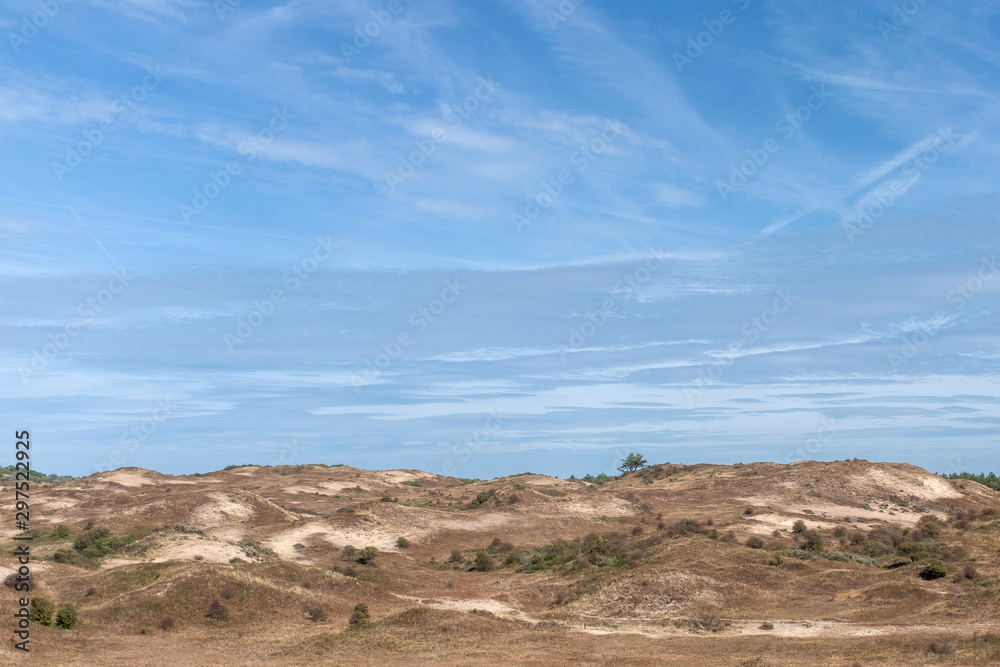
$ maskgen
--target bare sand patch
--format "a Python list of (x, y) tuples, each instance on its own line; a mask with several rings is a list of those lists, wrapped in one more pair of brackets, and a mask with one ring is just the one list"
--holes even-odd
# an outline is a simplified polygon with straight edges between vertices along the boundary
[(895, 492), (909, 496), (915, 496), (927, 500), (935, 500), (941, 498), (954, 498), (961, 497), (961, 493), (955, 490), (947, 480), (936, 476), (926, 475), (909, 475), (905, 476), (894, 471), (890, 472), (884, 469), (873, 468), (860, 475), (854, 477), (853, 481), (866, 485), (876, 485), (894, 490)]
[(325, 524), (312, 523), (274, 535), (267, 539), (262, 541), (263, 545), (275, 551), (282, 560), (307, 562), (311, 560), (295, 548), (295, 544), (307, 544), (317, 539), (333, 542), (330, 538), (333, 531), (331, 527)]
[(463, 599), (424, 598), (395, 594), (398, 598), (408, 600), (430, 608), (448, 610), (470, 611), (477, 610), (487, 611), (501, 617), (518, 619), (534, 623), (538, 620), (521, 611), (508, 606), (496, 600), (488, 598)]
[(216, 492), (208, 495), (210, 501), (194, 510), (191, 515), (192, 520), (197, 525), (210, 528), (247, 520), (255, 514), (254, 508), (247, 503), (236, 500), (230, 495)]
[(100, 475), (97, 481), (109, 483), (116, 483), (124, 486), (133, 488), (148, 485), (153, 485), (157, 483), (149, 478), (150, 474), (149, 471), (141, 470), (117, 470), (112, 472)]

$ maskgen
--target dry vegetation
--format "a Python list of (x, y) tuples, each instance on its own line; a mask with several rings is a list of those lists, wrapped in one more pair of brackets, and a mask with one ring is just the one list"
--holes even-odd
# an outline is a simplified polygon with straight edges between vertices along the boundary
[[(1000, 662), (1000, 494), (969, 480), (946, 480), (909, 465), (849, 461), (832, 463), (654, 466), (599, 485), (526, 474), (480, 482), (436, 476), (418, 471), (367, 471), (338, 466), (240, 467), (204, 475), (173, 477), (135, 468), (33, 487), (34, 595), (79, 609), (83, 624), (74, 629), (34, 626), (31, 653), (46, 664), (155, 665), (306, 664), (583, 665), (844, 665), (981, 665)], [(0, 531), (0, 576), (14, 569), (12, 530)], [(12, 644), (0, 645), (0, 661), (14, 663)]]

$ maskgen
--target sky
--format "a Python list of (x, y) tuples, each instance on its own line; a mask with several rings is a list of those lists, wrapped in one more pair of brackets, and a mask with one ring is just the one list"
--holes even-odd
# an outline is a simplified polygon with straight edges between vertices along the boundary
[(0, 11), (0, 407), (8, 431), (31, 430), (32, 465), (43, 472), (80, 475), (131, 465), (175, 473), (205, 472), (233, 464), (341, 463), (371, 469), (409, 468), (478, 479), (527, 471), (563, 476), (612, 472), (627, 452), (641, 452), (652, 463), (863, 459), (908, 462), (939, 472), (1000, 470), (999, 333), (1000, 3), (992, 0), (642, 2), (635, 0), (389, 0), (267, 3), (241, 0), (7, 0)]

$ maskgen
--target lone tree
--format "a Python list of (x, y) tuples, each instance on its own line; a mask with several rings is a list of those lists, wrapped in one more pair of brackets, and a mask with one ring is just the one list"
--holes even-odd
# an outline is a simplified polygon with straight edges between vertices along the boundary
[(632, 471), (640, 469), (646, 466), (648, 462), (640, 453), (629, 453), (618, 468), (619, 471), (623, 473), (628, 471)]

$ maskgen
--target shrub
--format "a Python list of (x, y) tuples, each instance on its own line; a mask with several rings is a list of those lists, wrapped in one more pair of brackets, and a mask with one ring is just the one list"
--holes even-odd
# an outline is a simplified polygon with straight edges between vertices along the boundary
[(239, 557), (234, 557), (229, 560), (230, 565), (231, 564), (238, 564), (244, 563), (248, 562)]
[(728, 622), (713, 616), (703, 616), (703, 617), (691, 619), (691, 622), (695, 629), (704, 630), (715, 633), (723, 631), (730, 623)]
[(54, 606), (52, 602), (43, 597), (33, 597), (30, 602), (30, 610), (29, 621), (41, 625), (48, 626), (52, 626), (52, 617), (54, 610)]
[(363, 627), (370, 624), (370, 616), (368, 606), (364, 603), (358, 603), (355, 607), (351, 616), (349, 619), (349, 625), (356, 627)]
[(452, 550), (449, 560), (449, 562), (454, 563), (459, 563), (463, 561), (463, 557), (461, 553), (458, 549), (454, 549), (456, 550)]
[(67, 539), (70, 534), (69, 528), (67, 526), (60, 524), (53, 531), (53, 536), (58, 539), (63, 540)]
[(813, 551), (818, 551), (822, 550), (824, 543), (823, 537), (816, 530), (808, 530), (800, 534), (803, 539), (801, 546), (802, 549)]
[(399, 549), (405, 549), (410, 546), (410, 542), (406, 538), (401, 536), (397, 539), (396, 544)]
[(951, 655), (955, 653), (955, 646), (946, 642), (931, 642), (928, 648), (928, 652), (937, 655)]
[(172, 630), (175, 626), (175, 622), (170, 618), (166, 618), (161, 620), (160, 624), (161, 630), (167, 632)]
[(307, 618), (313, 622), (319, 622), (327, 620), (327, 613), (322, 608), (316, 607), (311, 607), (307, 606), (304, 611)]
[(752, 516), (754, 513), (754, 509), (755, 508), (747, 506), (749, 507), (746, 507), (743, 513), (744, 515), (748, 516)]
[(856, 562), (871, 567), (876, 566), (876, 561), (869, 557), (849, 552), (839, 551), (834, 550), (819, 554), (825, 559), (843, 562)]
[(357, 556), (357, 552), (356, 548), (352, 545), (347, 545), (343, 547), (342, 554), (342, 558), (349, 560), (355, 560)]
[(942, 561), (935, 559), (929, 562), (920, 572), (920, 577), (926, 580), (931, 580), (943, 577), (947, 575), (947, 569)]
[(490, 498), (490, 493), (483, 491), (485, 492), (480, 492), (477, 496), (475, 500), (475, 505), (481, 505), (486, 503)]
[(378, 549), (373, 546), (366, 546), (357, 555), (356, 562), (363, 564), (370, 564), (374, 565), (374, 561), (378, 554)]
[(65, 603), (58, 611), (56, 615), (55, 626), (64, 629), (71, 629), (79, 625), (81, 621), (78, 610), (72, 603)]
[(760, 549), (764, 547), (764, 542), (762, 538), (758, 536), (754, 535), (747, 539), (746, 546), (753, 549)]
[(499, 537), (495, 537), (488, 548), (489, 551), (497, 553), (506, 553), (512, 551), (514, 548), (514, 544), (507, 542), (503, 542)]
[(492, 571), (495, 567), (495, 563), (488, 553), (485, 549), (481, 549), (477, 553), (472, 569), (473, 571), (486, 572)]
[(797, 520), (793, 525), (793, 533), (803, 533), (807, 530), (807, 526), (803, 520)]
[(766, 630), (770, 630), (774, 629), (774, 627), (773, 623), (769, 622), (764, 622), (758, 627), (761, 629)]
[(229, 610), (222, 604), (220, 600), (216, 599), (210, 604), (205, 616), (211, 620), (225, 621), (229, 620)]

